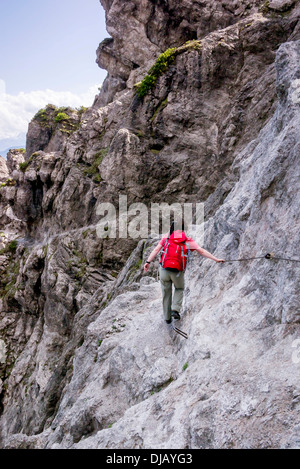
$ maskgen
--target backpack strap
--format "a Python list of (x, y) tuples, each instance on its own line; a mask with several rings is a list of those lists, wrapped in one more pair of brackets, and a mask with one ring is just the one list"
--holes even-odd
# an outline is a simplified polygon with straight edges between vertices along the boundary
[(164, 257), (165, 258), (168, 248), (168, 246), (166, 252), (165, 251), (165, 247), (168, 242), (170, 237), (170, 232), (168, 236), (168, 237), (162, 247), (163, 247), (163, 249), (160, 260), (161, 265), (163, 266), (162, 258)]
[[(183, 247), (182, 245), (181, 247), (182, 257), (183, 267), (183, 271), (187, 270), (186, 269), (189, 257), (189, 253), (191, 251), (187, 248), (187, 254), (184, 254)], [(185, 240), (184, 245), (187, 247), (187, 243)], [(185, 264), (184, 260), (185, 256), (187, 258)]]
[(166, 250), (163, 251), (161, 259), (161, 264), (163, 268), (164, 261), (167, 254), (167, 253), (169, 246), (169, 242), (168, 244), (169, 239), (170, 238), (168, 238), (165, 243), (164, 246), (164, 250), (165, 248), (165, 246), (167, 243)]

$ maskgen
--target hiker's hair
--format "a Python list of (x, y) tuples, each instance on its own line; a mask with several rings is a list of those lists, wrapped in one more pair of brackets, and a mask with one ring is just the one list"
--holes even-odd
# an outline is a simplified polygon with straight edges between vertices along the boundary
[(182, 221), (178, 223), (178, 222), (173, 221), (171, 222), (170, 231), (170, 235), (174, 232), (172, 231), (180, 230), (185, 231), (185, 227), (183, 219)]

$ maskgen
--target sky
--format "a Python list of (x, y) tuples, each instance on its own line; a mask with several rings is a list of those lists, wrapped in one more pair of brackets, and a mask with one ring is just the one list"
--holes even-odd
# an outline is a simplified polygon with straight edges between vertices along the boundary
[(99, 0), (1, 0), (0, 7), (0, 151), (12, 146), (14, 141), (17, 147), (24, 143), (29, 122), (38, 110), (51, 103), (57, 106), (86, 107), (92, 105), (94, 98), (107, 74), (105, 70), (100, 69), (96, 63), (96, 50), (99, 44), (105, 37), (109, 37), (105, 25), (105, 14)]

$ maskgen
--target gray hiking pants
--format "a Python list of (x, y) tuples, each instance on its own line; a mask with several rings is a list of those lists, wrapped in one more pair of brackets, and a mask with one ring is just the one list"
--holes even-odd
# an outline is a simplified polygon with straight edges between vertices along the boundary
[[(169, 320), (171, 317), (171, 311), (175, 311), (180, 312), (182, 304), (184, 287), (184, 272), (175, 272), (169, 271), (159, 266), (160, 280), (162, 292), (163, 311), (165, 320)], [(174, 293), (173, 295), (172, 288), (174, 284)]]

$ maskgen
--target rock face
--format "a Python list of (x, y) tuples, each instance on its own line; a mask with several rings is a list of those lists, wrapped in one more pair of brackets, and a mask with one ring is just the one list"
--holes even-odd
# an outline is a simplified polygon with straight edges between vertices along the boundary
[[(101, 0), (106, 12), (107, 28), (112, 37), (98, 47), (97, 62), (108, 70), (107, 78), (91, 109), (57, 109), (51, 104), (35, 116), (28, 128), (26, 153), (12, 151), (1, 165), (0, 209), (1, 213), (0, 318), (0, 444), (2, 448), (299, 448), (299, 288), (299, 189), (300, 59), (299, 2), (289, 1), (200, 2), (143, 0), (126, 2)], [(190, 336), (186, 341), (163, 322), (160, 286), (156, 279), (157, 260), (145, 276), (142, 265), (159, 238), (155, 234), (146, 239), (98, 238), (99, 206), (105, 201), (118, 206), (120, 194), (131, 204), (203, 202), (205, 206), (204, 248), (228, 260), (223, 266), (192, 254), (187, 271), (181, 327)], [(170, 47), (173, 55), (144, 94), (139, 91), (156, 60)], [(272, 259), (263, 258), (267, 252), (275, 252)], [(238, 262), (234, 259), (260, 258)]]
[(9, 175), (8, 169), (7, 166), (6, 161), (2, 156), (0, 159), (0, 181), (2, 182), (6, 181)]

